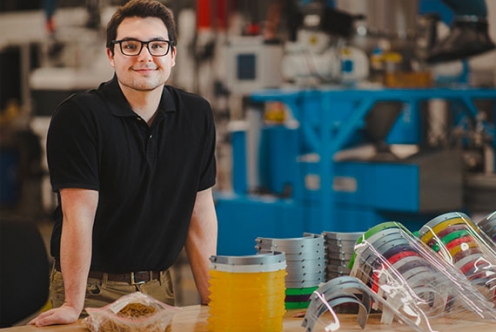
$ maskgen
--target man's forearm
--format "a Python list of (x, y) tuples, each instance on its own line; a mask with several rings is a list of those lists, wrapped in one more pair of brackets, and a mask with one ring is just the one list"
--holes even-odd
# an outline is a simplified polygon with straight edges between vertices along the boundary
[(79, 229), (71, 229), (68, 227), (62, 232), (61, 245), (61, 251), (60, 256), (62, 273), (64, 282), (65, 298), (65, 303), (80, 311), (83, 310), (87, 281), (91, 258), (91, 233), (89, 237), (90, 242), (85, 244), (88, 234), (82, 235)]
[(65, 304), (82, 311), (84, 304), (88, 273), (90, 268), (92, 244), (92, 232), (96, 208), (98, 200), (98, 193), (93, 191), (74, 189), (65, 189), (61, 193), (63, 212), (63, 224), (61, 237), (60, 254), (62, 274), (64, 282), (65, 298)]
[(209, 287), (209, 278), (208, 274), (209, 266), (209, 261), (207, 255), (204, 255), (197, 250), (198, 248), (194, 249), (190, 246), (187, 246), (187, 252), (194, 278), (197, 290), (199, 294), (201, 303), (205, 305), (209, 303), (209, 298), (210, 294), (208, 289)]
[(186, 242), (186, 249), (194, 277), (196, 286), (200, 296), (202, 304), (207, 304), (209, 301), (209, 278), (208, 274), (210, 261), (209, 256), (216, 255), (217, 239), (217, 220), (212, 196), (211, 189), (206, 190), (198, 193), (188, 235)]

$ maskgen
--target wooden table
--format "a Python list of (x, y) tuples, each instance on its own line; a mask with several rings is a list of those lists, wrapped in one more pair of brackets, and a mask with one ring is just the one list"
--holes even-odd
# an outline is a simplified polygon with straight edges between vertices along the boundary
[[(208, 332), (207, 327), (208, 307), (204, 306), (190, 306), (184, 307), (176, 313), (166, 331), (169, 332)], [(344, 315), (340, 314), (339, 316), (341, 327), (338, 331), (415, 331), (410, 327), (396, 323), (389, 325), (381, 324), (379, 314), (373, 314), (369, 317), (366, 327), (362, 330), (356, 322), (356, 315)], [(466, 331), (489, 332), (496, 331), (496, 321), (492, 322), (473, 322), (467, 323), (458, 321), (456, 322), (446, 322), (433, 326), (440, 331)], [(73, 324), (53, 326), (39, 328), (32, 326), (22, 326), (0, 329), (1, 332), (43, 332), (47, 331), (60, 332), (88, 332), (81, 321)], [(289, 310), (284, 317), (283, 326), (283, 331), (292, 332), (302, 332), (306, 330), (301, 325), (303, 317), (293, 317), (300, 313), (305, 313), (300, 310)], [(323, 328), (314, 331), (323, 331)]]

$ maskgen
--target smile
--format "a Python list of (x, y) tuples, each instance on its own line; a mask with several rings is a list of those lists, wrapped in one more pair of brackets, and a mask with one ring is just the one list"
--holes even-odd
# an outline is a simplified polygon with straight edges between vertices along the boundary
[(134, 71), (142, 73), (147, 73), (152, 72), (156, 70), (156, 68), (139, 68), (137, 69), (133, 69)]

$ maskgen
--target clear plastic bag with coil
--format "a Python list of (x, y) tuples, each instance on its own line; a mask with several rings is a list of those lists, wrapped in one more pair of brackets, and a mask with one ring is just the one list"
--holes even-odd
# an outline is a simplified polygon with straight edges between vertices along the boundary
[(92, 332), (164, 332), (171, 321), (174, 314), (181, 309), (170, 306), (153, 298), (150, 296), (139, 292), (135, 292), (124, 296), (113, 302), (101, 308), (86, 308), (88, 315), (83, 321), (86, 327)]

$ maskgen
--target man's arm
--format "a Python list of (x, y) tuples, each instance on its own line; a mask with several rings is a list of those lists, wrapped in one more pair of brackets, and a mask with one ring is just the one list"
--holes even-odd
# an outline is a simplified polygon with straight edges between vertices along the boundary
[(57, 324), (68, 324), (76, 321), (83, 309), (87, 283), (87, 278), (89, 271), (91, 259), (92, 241), (92, 232), (98, 200), (98, 191), (79, 189), (61, 189), (60, 193), (63, 218), (60, 253), (61, 267), (64, 282), (65, 296), (65, 302), (61, 307), (50, 310), (41, 314), (29, 323), (39, 326), (43, 326)]
[(212, 195), (212, 188), (197, 192), (196, 200), (185, 246), (191, 266), (197, 289), (199, 293), (202, 304), (208, 304), (209, 300), (209, 293), (208, 289), (209, 285), (208, 279), (209, 263), (210, 265), (209, 256), (216, 255), (217, 239), (217, 220), (214, 203)]

